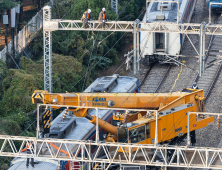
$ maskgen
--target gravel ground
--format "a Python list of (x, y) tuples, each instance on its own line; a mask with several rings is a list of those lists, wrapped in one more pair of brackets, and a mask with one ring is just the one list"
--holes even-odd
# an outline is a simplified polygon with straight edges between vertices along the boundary
[(134, 74), (133, 71), (130, 72), (126, 75), (129, 76), (138, 78), (140, 83), (141, 83), (142, 79), (143, 81), (144, 76), (150, 67), (148, 64), (146, 59), (141, 59), (140, 64), (140, 70), (136, 72), (138, 73), (136, 74)]
[[(186, 61), (186, 66), (188, 67), (183, 67), (182, 72), (179, 77), (173, 91), (178, 91), (184, 88), (191, 87), (192, 84), (196, 76), (199, 69), (199, 62), (197, 57), (189, 57), (192, 56), (198, 56), (198, 55), (187, 37), (184, 42), (181, 54), (187, 56), (180, 59)], [(204, 2), (203, 0), (198, 0), (191, 21), (191, 23), (195, 23), (208, 22), (208, 11), (207, 6)], [(173, 66), (168, 76), (168, 77), (160, 90), (162, 92), (169, 92), (170, 90), (174, 84), (179, 72), (181, 68), (177, 66)], [(196, 48), (199, 53), (199, 36), (197, 35), (188, 35), (191, 40), (193, 44)], [(210, 36), (206, 36), (206, 46), (207, 48), (210, 40)]]
[[(218, 131), (216, 121), (215, 119), (215, 124), (201, 129), (196, 131), (197, 146), (217, 147), (221, 147), (222, 143), (218, 146), (222, 138), (222, 125)], [(196, 76), (199, 65), (198, 58), (191, 57), (183, 58), (186, 62), (187, 67), (183, 67), (182, 73), (181, 73), (176, 85), (173, 91), (178, 91), (182, 89), (187, 87), (191, 87), (192, 84)], [(222, 97), (220, 94), (222, 90), (221, 81), (222, 83), (222, 75), (220, 75), (218, 80), (209, 98), (207, 103), (205, 105), (205, 111), (208, 112), (220, 113), (222, 109), (220, 105), (222, 101)], [(191, 22), (194, 23), (199, 23), (204, 22), (208, 23), (208, 8), (205, 4), (203, 0), (198, 0), (196, 5), (196, 9), (194, 12)], [(173, 66), (167, 78), (160, 91), (163, 92), (169, 92), (173, 85), (175, 81), (180, 70), (179, 66)], [(182, 52), (183, 55), (193, 56), (197, 55), (191, 44), (186, 37), (184, 44)], [(199, 36), (193, 34), (190, 38), (194, 44), (199, 52)], [(209, 46), (210, 36), (206, 36), (206, 48)], [(216, 16), (212, 16), (212, 21), (214, 21)]]
[[(214, 124), (196, 131), (196, 137), (197, 141), (196, 146), (215, 147), (222, 147), (222, 120), (219, 129), (217, 129), (217, 120), (216, 118)], [(186, 61), (187, 67), (183, 67), (182, 73), (181, 73), (179, 78), (173, 90), (174, 91), (178, 91), (184, 88), (191, 87), (192, 84), (196, 76), (199, 66), (198, 57), (186, 57), (181, 59)], [(221, 73), (210, 96), (207, 103), (205, 105), (205, 111), (208, 112), (220, 113), (222, 110), (221, 102), (222, 104), (222, 85), (221, 87), (222, 79), (222, 75)], [(199, 23), (204, 22), (208, 23), (208, 8), (204, 0), (197, 0), (196, 6), (191, 22), (194, 23)], [(177, 66), (173, 66), (170, 71), (167, 78), (159, 91), (163, 92), (169, 92), (174, 84), (179, 72), (181, 68)], [(188, 39), (186, 37), (183, 47), (182, 51), (182, 55), (189, 56), (198, 56)], [(199, 53), (199, 36), (195, 35), (189, 35), (190, 38)], [(145, 73), (148, 68), (147, 64), (141, 64), (141, 68), (140, 72), (136, 75), (138, 79), (142, 79), (143, 75), (143, 71)], [(210, 36), (206, 36), (206, 48), (209, 46)], [(214, 21), (216, 17), (214, 14), (212, 17), (212, 21)], [(128, 76), (134, 76), (131, 72)], [(169, 168), (172, 169), (179, 169), (177, 168)]]

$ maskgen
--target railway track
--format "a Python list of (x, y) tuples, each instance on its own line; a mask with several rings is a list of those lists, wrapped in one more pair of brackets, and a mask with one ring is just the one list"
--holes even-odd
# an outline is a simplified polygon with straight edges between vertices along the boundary
[(166, 78), (170, 70), (171, 66), (172, 65), (156, 65), (158, 66), (152, 65), (148, 70), (141, 83), (140, 91), (150, 93), (155, 93), (159, 90)]
[[(203, 89), (205, 93), (205, 102), (206, 102), (210, 95), (219, 76), (222, 68), (222, 64), (213, 64), (217, 59), (218, 56), (222, 54), (220, 51), (222, 48), (221, 43), (222, 45), (222, 41), (220, 36), (216, 36), (212, 35), (208, 48), (208, 50), (206, 54), (206, 62), (205, 60), (206, 64), (207, 62), (205, 72), (203, 73), (201, 77), (199, 77), (199, 72), (197, 75), (194, 81), (197, 82), (197, 86), (201, 89)], [(218, 20), (214, 22), (218, 24), (222, 24), (222, 19)]]

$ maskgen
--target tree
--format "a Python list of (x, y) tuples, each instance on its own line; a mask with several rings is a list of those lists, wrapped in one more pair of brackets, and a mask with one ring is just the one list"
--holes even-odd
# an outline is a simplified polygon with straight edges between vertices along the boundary
[(0, 5), (0, 10), (7, 10), (14, 7), (18, 4), (18, 2), (14, 2), (14, 0), (1, 0)]

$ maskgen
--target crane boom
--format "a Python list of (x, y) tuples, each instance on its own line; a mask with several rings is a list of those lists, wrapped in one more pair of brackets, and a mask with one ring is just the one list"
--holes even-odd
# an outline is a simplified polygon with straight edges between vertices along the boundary
[[(181, 104), (197, 102), (197, 99), (204, 100), (204, 95), (203, 90), (194, 90), (189, 93), (182, 92), (164, 93), (49, 93), (46, 91), (36, 90), (32, 96), (32, 100), (33, 104), (39, 102), (45, 104), (70, 105), (74, 107), (68, 110), (73, 112), (77, 117), (86, 117), (87, 113), (87, 109), (78, 109), (78, 106), (99, 107), (111, 107), (116, 108), (137, 109), (155, 109), (159, 110), (163, 109), (167, 109), (170, 103), (174, 103), (175, 106), (181, 105)], [(172, 107), (172, 105), (169, 106)]]

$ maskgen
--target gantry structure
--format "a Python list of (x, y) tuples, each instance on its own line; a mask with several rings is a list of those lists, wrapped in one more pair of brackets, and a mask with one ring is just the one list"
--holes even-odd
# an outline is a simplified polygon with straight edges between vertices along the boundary
[(118, 14), (118, 0), (111, 0), (111, 7), (113, 11), (117, 14)]
[[(205, 35), (222, 35), (222, 25), (218, 25), (210, 23), (209, 24), (201, 23), (198, 24), (194, 23), (180, 23), (158, 22), (154, 22), (150, 23), (135, 21), (110, 21), (106, 22), (106, 28), (102, 30), (102, 23), (98, 21), (89, 21), (89, 28), (85, 29), (81, 20), (74, 20), (52, 19), (51, 16), (51, 7), (46, 5), (43, 9), (43, 32), (44, 46), (44, 90), (49, 90), (47, 91), (52, 92), (52, 31), (64, 30), (83, 31), (98, 31), (121, 32), (129, 32), (133, 33), (133, 53), (132, 51), (133, 57), (133, 69), (135, 74), (139, 67), (139, 62), (141, 58), (141, 54), (139, 54), (139, 33), (142, 31), (146, 31), (152, 33), (176, 33), (185, 34), (188, 38), (196, 52), (199, 57), (200, 63), (199, 73), (204, 72), (204, 66), (205, 44)], [(188, 35), (200, 35), (200, 48), (199, 53), (193, 44)], [(164, 56), (168, 54), (163, 53)]]

